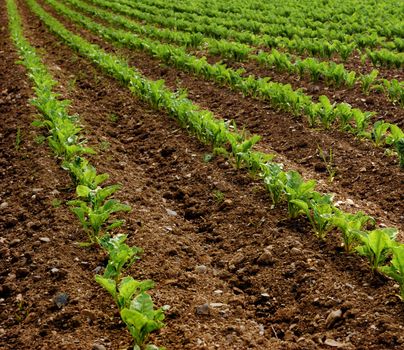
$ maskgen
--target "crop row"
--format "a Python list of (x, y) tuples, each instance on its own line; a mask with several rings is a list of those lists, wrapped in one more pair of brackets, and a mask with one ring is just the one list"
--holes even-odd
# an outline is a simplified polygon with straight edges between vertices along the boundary
[(81, 128), (77, 116), (72, 116), (68, 114), (69, 101), (59, 99), (59, 95), (51, 90), (58, 84), (53, 78), (29, 42), (24, 38), (21, 21), (14, 0), (7, 0), (10, 33), (24, 65), (34, 85), (35, 96), (31, 103), (40, 111), (41, 115), (33, 124), (47, 129), (49, 134), (48, 141), (55, 154), (62, 162), (62, 167), (68, 171), (76, 187), (76, 194), (78, 199), (67, 202), (80, 221), (89, 238), (89, 242), (81, 243), (82, 246), (97, 244), (108, 254), (109, 259), (103, 275), (96, 275), (94, 279), (112, 295), (119, 309), (121, 317), (127, 326), (135, 342), (135, 349), (159, 349), (151, 344), (147, 344), (147, 338), (151, 332), (163, 327), (164, 312), (163, 308), (155, 310), (152, 300), (147, 291), (155, 286), (152, 280), (141, 281), (136, 280), (132, 277), (123, 275), (123, 270), (129, 267), (137, 260), (142, 251), (139, 247), (131, 247), (126, 244), (127, 235), (121, 234), (112, 235), (113, 231), (121, 226), (125, 221), (112, 218), (116, 213), (129, 211), (130, 207), (112, 198), (115, 192), (121, 189), (119, 185), (102, 186), (109, 179), (109, 174), (97, 174), (96, 170), (83, 155), (96, 153), (90, 148), (85, 146), (85, 142), (80, 135)]
[[(387, 42), (374, 31), (370, 35), (369, 32), (350, 35), (345, 32), (350, 30), (348, 26), (341, 26), (332, 29), (328, 26), (313, 26), (309, 28), (299, 23), (294, 22), (280, 23), (274, 22), (265, 24), (245, 18), (223, 15), (214, 17), (213, 23), (231, 29), (246, 31), (258, 35), (268, 35), (276, 37), (283, 37), (291, 39), (301, 39), (305, 38), (316, 39), (336, 40), (342, 43), (349, 43), (354, 42), (360, 48), (368, 47), (373, 48), (380, 46), (393, 50), (396, 49), (402, 50), (404, 47), (404, 41), (399, 39), (393, 42)], [(144, 2), (135, 2), (128, 0), (121, 0), (118, 2), (145, 12), (172, 18), (178, 18), (203, 24), (208, 24), (212, 23), (211, 10), (209, 15), (205, 14), (196, 14), (191, 12), (177, 11), (177, 9), (172, 9), (172, 4), (170, 3), (163, 6), (155, 6), (155, 4), (148, 4)]]
[(353, 87), (355, 83), (359, 83), (366, 94), (372, 89), (378, 89), (378, 91), (382, 91), (390, 98), (393, 103), (397, 102), (404, 107), (404, 82), (400, 82), (395, 79), (390, 80), (384, 79), (377, 79), (378, 72), (374, 70), (369, 74), (358, 74), (357, 76), (355, 71), (349, 71), (344, 68), (343, 64), (337, 64), (333, 62), (321, 62), (314, 58), (301, 59), (273, 49), (270, 53), (261, 51), (257, 54), (252, 54), (254, 48), (244, 44), (223, 40), (218, 40), (204, 37), (200, 34), (192, 34), (185, 32), (173, 31), (166, 29), (162, 29), (146, 24), (140, 24), (127, 18), (93, 6), (79, 0), (67, 0), (67, 2), (76, 8), (108, 22), (114, 25), (118, 25), (132, 32), (165, 41), (171, 42), (183, 46), (196, 48), (201, 47), (212, 55), (219, 55), (225, 58), (235, 59), (237, 61), (243, 61), (247, 59), (256, 61), (265, 66), (271, 68), (275, 67), (277, 70), (291, 74), (298, 74), (302, 76), (308, 75), (311, 80), (315, 82), (322, 79), (329, 85)]
[[(234, 131), (229, 131), (228, 124), (216, 119), (211, 112), (199, 108), (184, 96), (179, 96), (167, 89), (162, 81), (151, 81), (142, 76), (137, 70), (128, 66), (127, 62), (105, 51), (96, 45), (90, 43), (69, 31), (58, 21), (41, 8), (34, 0), (26, 0), (35, 14), (39, 16), (43, 23), (67, 45), (128, 87), (135, 95), (149, 103), (156, 108), (164, 110), (179, 121), (179, 123), (193, 133), (201, 140), (212, 145), (214, 153), (223, 155), (229, 158), (238, 168), (245, 167), (252, 173), (262, 179), (275, 205), (283, 202), (287, 203), (289, 216), (293, 219), (305, 214), (311, 224), (316, 235), (321, 239), (325, 239), (329, 230), (339, 229), (346, 252), (356, 251), (360, 254), (368, 257), (373, 271), (377, 269), (397, 280), (401, 288), (401, 296), (404, 297), (404, 245), (395, 241), (397, 230), (393, 228), (380, 228), (374, 227), (375, 220), (361, 212), (353, 214), (344, 212), (335, 206), (331, 195), (325, 195), (315, 191), (316, 184), (314, 180), (305, 181), (297, 171), (283, 171), (283, 165), (272, 162), (272, 155), (254, 151), (253, 146), (260, 140), (259, 135), (246, 138), (245, 133), (239, 133), (233, 124)], [(364, 229), (366, 225), (373, 225), (373, 229), (369, 231)]]
[[(171, 28), (194, 33), (201, 33), (207, 36), (219, 39), (231, 39), (241, 43), (262, 47), (277, 48), (275, 47), (283, 48), (300, 53), (308, 53), (312, 55), (318, 55), (322, 57), (330, 57), (335, 54), (339, 54), (342, 57), (348, 57), (355, 51), (356, 43), (348, 44), (337, 41), (331, 42), (325, 39), (317, 39), (315, 40), (307, 38), (290, 39), (285, 37), (275, 37), (271, 35), (265, 35), (259, 36), (249, 32), (234, 30), (214, 23), (212, 19), (210, 24), (205, 24), (175, 17), (170, 18), (163, 14), (156, 14), (146, 12), (130, 7), (126, 4), (108, 1), (90, 0), (93, 3), (118, 12), (127, 15), (143, 20), (149, 23), (156, 23), (165, 27)], [(395, 52), (385, 49), (370, 51), (368, 49), (366, 55), (371, 58), (374, 63), (391, 66), (401, 67), (404, 63), (404, 54)]]
[[(234, 3), (224, 5), (218, 2), (200, 1), (171, 3), (160, 0), (145, 0), (141, 3), (157, 7), (170, 9), (174, 11), (220, 18), (229, 18), (235, 20), (243, 19), (251, 23), (252, 31), (258, 31), (261, 25), (268, 24), (284, 25), (289, 24), (298, 29), (317, 29), (349, 34), (359, 34), (363, 33), (391, 38), (396, 36), (403, 37), (404, 33), (400, 25), (399, 12), (392, 8), (387, 11), (383, 9), (386, 14), (384, 19), (379, 16), (371, 16), (372, 12), (377, 11), (377, 4), (360, 4), (369, 7), (364, 11), (363, 6), (359, 12), (357, 8), (346, 8), (353, 3), (341, 2), (335, 3), (331, 6), (326, 6), (321, 2), (314, 5), (311, 1), (306, 4), (302, 2), (284, 3), (275, 5), (267, 2), (254, 2), (254, 9), (247, 8), (245, 2)], [(402, 39), (396, 37), (398, 45), (402, 48)]]
[(269, 102), (274, 106), (293, 113), (298, 116), (305, 115), (311, 128), (321, 124), (325, 128), (329, 128), (338, 121), (340, 128), (355, 135), (373, 140), (376, 146), (393, 146), (399, 155), (400, 161), (400, 166), (404, 166), (404, 132), (396, 125), (379, 121), (374, 124), (368, 132), (368, 126), (374, 112), (363, 112), (356, 108), (352, 108), (348, 103), (332, 104), (326, 96), (320, 96), (318, 103), (313, 102), (310, 96), (306, 95), (299, 90), (295, 91), (288, 85), (269, 81), (265, 78), (257, 79), (252, 75), (246, 78), (242, 76), (243, 71), (231, 69), (222, 64), (210, 64), (203, 58), (198, 58), (189, 54), (182, 48), (139, 37), (129, 32), (109, 28), (95, 22), (83, 15), (68, 8), (55, 0), (45, 0), (59, 12), (105, 39), (131, 48), (140, 49), (163, 61), (180, 69), (191, 71), (195, 74), (222, 84), (228, 84), (231, 88), (241, 91), (243, 94), (261, 98)]

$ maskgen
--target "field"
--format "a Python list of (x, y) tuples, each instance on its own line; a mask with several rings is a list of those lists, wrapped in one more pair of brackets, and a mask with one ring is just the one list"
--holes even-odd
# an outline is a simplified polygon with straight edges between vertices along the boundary
[(0, 349), (238, 349), (404, 349), (404, 29), (402, 18), (404, 3), (387, 0), (301, 1), (181, 0), (173, 3), (159, 0), (6, 0), (0, 4), (0, 180)]

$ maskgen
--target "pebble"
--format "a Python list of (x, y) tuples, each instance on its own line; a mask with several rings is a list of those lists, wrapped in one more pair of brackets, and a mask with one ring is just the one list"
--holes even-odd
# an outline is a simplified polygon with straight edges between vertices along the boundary
[(54, 301), (55, 305), (60, 309), (68, 303), (69, 297), (67, 293), (60, 293), (56, 295), (53, 301)]
[(199, 315), (209, 315), (210, 313), (209, 304), (206, 303), (202, 305), (196, 307), (196, 314)]
[(195, 267), (195, 271), (198, 273), (206, 273), (207, 271), (207, 267), (204, 265), (199, 265)]
[(332, 347), (342, 348), (347, 346), (347, 344), (345, 343), (338, 342), (332, 339), (326, 339), (324, 342), (324, 344)]
[(18, 268), (16, 271), (16, 275), (18, 278), (22, 278), (28, 276), (30, 272), (28, 268)]
[(301, 250), (299, 249), (300, 248), (294, 247), (291, 249), (291, 253), (294, 255), (299, 255), (301, 254)]
[(169, 216), (177, 216), (177, 212), (170, 209), (167, 209), (166, 207), (166, 211)]
[(265, 249), (263, 253), (261, 254), (257, 260), (258, 263), (264, 265), (269, 265), (274, 263), (274, 259), (272, 254), (270, 250)]
[(13, 239), (9, 244), (10, 247), (12, 247), (16, 245), (22, 241), (19, 239)]
[(96, 343), (94, 343), (92, 347), (92, 350), (106, 350), (106, 347), (104, 345)]
[(4, 202), (0, 204), (0, 209), (2, 210), (8, 207), (8, 203), (6, 202)]
[(326, 324), (326, 328), (330, 329), (331, 328), (337, 323), (342, 320), (342, 311), (341, 309), (337, 309), (339, 310), (331, 311), (329, 314), (326, 319), (325, 324)]
[(227, 306), (227, 304), (219, 303), (210, 303), (210, 305), (209, 303), (210, 307), (215, 308), (219, 308), (225, 306)]
[(45, 243), (49, 243), (50, 242), (50, 238), (46, 237), (43, 237), (39, 238), (40, 241)]
[(288, 330), (285, 332), (284, 339), (286, 341), (293, 341), (295, 337), (292, 331)]
[(217, 290), (213, 291), (214, 296), (215, 295), (219, 295), (223, 294), (223, 291), (221, 290)]

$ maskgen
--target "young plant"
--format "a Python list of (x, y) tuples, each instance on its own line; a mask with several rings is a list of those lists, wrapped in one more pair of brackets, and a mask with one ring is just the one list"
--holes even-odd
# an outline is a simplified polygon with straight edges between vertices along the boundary
[(373, 218), (361, 212), (358, 212), (354, 214), (344, 212), (337, 210), (333, 218), (333, 225), (339, 229), (342, 234), (343, 246), (346, 253), (352, 253), (354, 246), (359, 243), (358, 233), (363, 229), (365, 225), (369, 223), (374, 225), (375, 221)]
[(335, 214), (336, 208), (332, 204), (332, 195), (322, 195), (319, 193), (314, 191), (312, 195), (313, 198), (306, 202), (304, 200), (296, 199), (290, 201), (298, 207), (305, 213), (311, 224), (314, 230), (315, 234), (319, 239), (324, 240), (328, 232), (332, 229), (333, 225), (333, 218)]
[(383, 264), (391, 253), (391, 249), (395, 242), (395, 238), (397, 234), (397, 229), (391, 228), (381, 228), (366, 232), (359, 232), (358, 238), (361, 244), (356, 249), (359, 254), (368, 258), (373, 272), (374, 271)]
[(329, 129), (336, 118), (336, 114), (334, 112), (334, 105), (330, 103), (330, 102), (327, 96), (323, 95), (322, 94), (319, 98), (319, 105), (320, 107), (318, 113), (320, 120), (320, 121), (325, 129)]
[(129, 247), (125, 242), (127, 235), (121, 234), (112, 237), (108, 234), (105, 234), (97, 240), (103, 248), (107, 251), (109, 255), (109, 259), (103, 277), (109, 279), (113, 279), (116, 281), (120, 280), (122, 269), (125, 268), (129, 268), (139, 257), (139, 255), (144, 251), (140, 248), (136, 247)]
[(387, 266), (383, 266), (379, 268), (381, 272), (392, 278), (399, 283), (400, 287), (400, 297), (404, 302), (404, 245), (403, 244), (392, 247), (392, 256), (391, 265)]
[[(84, 185), (80, 185), (76, 187), (76, 192), (79, 198), (83, 198), (83, 200), (73, 200), (68, 202), (68, 205), (72, 206), (71, 210), (76, 214), (82, 224), (84, 229), (88, 232), (91, 244), (96, 242), (97, 238), (99, 237), (102, 226), (109, 221), (111, 214), (116, 212), (129, 211), (131, 208), (127, 205), (125, 205), (114, 199), (105, 200), (110, 196), (117, 191), (121, 187), (118, 185), (112, 185), (104, 188), (98, 187), (94, 190)], [(114, 220), (105, 228), (105, 232), (107, 232), (121, 226), (124, 222), (124, 220)]]
[(329, 149), (328, 156), (326, 153), (319, 145), (318, 147), (319, 157), (321, 158), (324, 163), (326, 167), (326, 169), (329, 175), (329, 182), (333, 182), (334, 179), (336, 174), (336, 168), (334, 162), (334, 157), (332, 148)]
[(15, 150), (18, 151), (20, 147), (22, 140), (21, 134), (21, 130), (20, 126), (17, 130), (16, 134), (15, 145)]
[(286, 172), (283, 171), (283, 165), (274, 163), (267, 163), (264, 170), (261, 175), (263, 179), (265, 186), (267, 190), (270, 194), (273, 205), (274, 206), (281, 202), (284, 197), (285, 192), (284, 192), (287, 179)]
[(383, 145), (385, 141), (387, 133), (390, 127), (390, 123), (387, 123), (382, 120), (378, 120), (373, 126), (373, 128), (371, 132), (372, 139), (376, 147), (377, 146), (378, 147)]
[(360, 80), (362, 84), (362, 91), (366, 94), (368, 95), (370, 91), (371, 85), (373, 83), (374, 83), (379, 73), (379, 71), (375, 69), (368, 74), (365, 74), (360, 76)]
[(154, 287), (154, 282), (150, 280), (139, 281), (135, 280), (131, 277), (125, 277), (118, 285), (115, 280), (96, 275), (95, 280), (110, 293), (118, 306), (122, 320), (125, 322), (135, 342), (134, 350), (159, 349), (151, 344), (146, 344), (147, 339), (151, 332), (164, 327), (164, 311), (166, 307), (155, 310), (151, 297), (145, 292)]
[(289, 171), (286, 175), (286, 181), (284, 189), (288, 202), (288, 211), (290, 218), (297, 218), (303, 210), (301, 205), (297, 205), (294, 201), (298, 200), (302, 202), (308, 203), (311, 198), (312, 198), (314, 189), (316, 185), (316, 180), (310, 180), (305, 182), (302, 177), (298, 172), (294, 171)]
[(87, 159), (81, 157), (77, 157), (72, 160), (68, 162), (64, 162), (62, 166), (64, 169), (68, 170), (72, 178), (73, 182), (77, 185), (83, 185), (93, 190), (94, 190), (109, 178), (109, 175), (105, 173), (98, 175), (95, 167), (91, 165)]

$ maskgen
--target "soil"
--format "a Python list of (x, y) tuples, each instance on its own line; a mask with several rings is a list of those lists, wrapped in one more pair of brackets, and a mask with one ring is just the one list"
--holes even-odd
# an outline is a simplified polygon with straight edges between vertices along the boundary
[[(20, 0), (18, 4), (24, 21), (24, 34), (36, 46), (60, 84), (59, 93), (71, 101), (71, 113), (79, 113), (90, 145), (99, 151), (91, 160), (99, 172), (110, 173), (110, 183), (122, 183), (123, 189), (116, 197), (132, 206), (122, 231), (129, 234), (129, 243), (144, 248), (145, 254), (127, 273), (139, 279), (152, 278), (156, 283), (152, 298), (158, 306), (168, 304), (166, 327), (150, 337), (153, 342), (168, 349), (323, 349), (341, 346), (347, 349), (389, 349), (404, 348), (404, 306), (397, 296), (398, 286), (393, 282), (371, 272), (367, 263), (357, 256), (341, 253), (339, 237), (333, 231), (324, 243), (313, 236), (305, 220), (288, 220), (285, 207), (272, 209), (267, 195), (259, 182), (219, 157), (205, 163), (204, 158), (212, 150), (198, 142), (163, 112), (155, 111), (58, 41)], [(40, 138), (41, 132), (30, 125), (36, 111), (28, 104), (33, 95), (24, 68), (15, 64), (17, 57), (7, 33), (6, 8), (1, 4), (1, 87), (0, 105), (3, 121), (0, 127), (1, 161), (0, 203), (1, 207), (0, 349), (91, 349), (97, 344), (110, 349), (129, 348), (131, 340), (109, 295), (94, 282), (94, 274), (105, 266), (105, 257), (99, 250), (79, 248), (76, 242), (85, 240), (85, 235), (65, 203), (75, 195), (69, 177)], [(383, 223), (403, 228), (403, 173), (398, 171), (397, 160), (383, 156), (382, 151), (336, 131), (313, 130), (289, 115), (275, 110), (266, 104), (168, 67), (142, 53), (119, 50), (147, 76), (153, 79), (163, 78), (171, 89), (186, 88), (194, 101), (223, 118), (234, 118), (239, 125), (263, 136), (260, 149), (275, 153), (287, 167), (300, 170), (305, 176), (318, 179), (321, 190), (335, 192), (343, 207), (366, 210)], [(317, 143), (326, 149), (332, 145), (338, 176), (330, 183), (317, 155)], [(111, 51), (111, 46), (98, 39), (98, 43)], [(83, 36), (94, 39), (90, 34), (75, 28)], [(22, 144), (16, 142), (18, 129)]]

